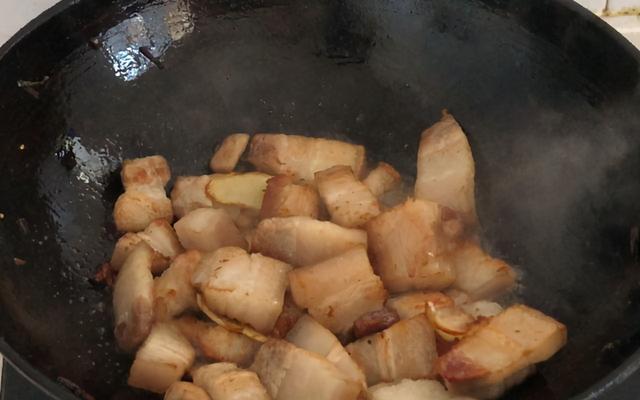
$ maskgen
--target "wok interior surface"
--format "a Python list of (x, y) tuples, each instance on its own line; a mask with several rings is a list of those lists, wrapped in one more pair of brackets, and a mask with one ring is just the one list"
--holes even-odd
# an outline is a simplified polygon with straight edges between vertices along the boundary
[[(630, 231), (640, 224), (640, 98), (638, 83), (640, 59), (627, 43), (569, 2), (501, 0), (241, 1), (182, 0), (105, 2), (86, 0), (77, 4), (63, 3), (56, 14), (5, 52), (0, 62), (0, 213), (0, 336), (25, 359), (51, 378), (66, 377), (100, 399), (141, 396), (125, 386), (129, 357), (117, 353), (112, 335), (111, 292), (90, 281), (99, 265), (107, 260), (117, 237), (110, 213), (120, 191), (119, 166), (122, 159), (158, 153), (168, 158), (173, 175), (204, 173), (214, 145), (230, 132), (277, 131), (347, 139), (367, 146), (369, 160), (387, 160), (412, 180), (419, 133), (438, 119), (442, 108), (450, 110), (468, 133), (477, 166), (477, 200), (484, 240), (494, 255), (505, 258), (522, 273), (517, 298), (568, 324), (569, 345), (526, 382), (509, 393), (507, 399), (565, 399), (585, 391), (635, 352), (640, 343), (640, 266), (631, 253)], [(148, 47), (161, 63), (162, 69), (140, 53), (139, 47)], [(17, 81), (43, 81), (47, 82), (19, 87)]]

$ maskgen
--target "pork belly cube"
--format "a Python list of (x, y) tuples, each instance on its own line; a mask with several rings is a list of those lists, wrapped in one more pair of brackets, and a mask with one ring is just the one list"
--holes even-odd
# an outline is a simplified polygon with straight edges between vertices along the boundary
[(121, 178), (125, 191), (140, 186), (153, 186), (163, 188), (170, 179), (171, 175), (169, 166), (165, 158), (159, 155), (133, 159), (128, 159), (123, 161), (121, 173)]
[(206, 194), (206, 188), (211, 179), (211, 175), (205, 175), (201, 176), (178, 176), (170, 195), (174, 213), (177, 218), (181, 218), (195, 209), (213, 207), (214, 203), (212, 199)]
[(315, 172), (321, 171), (336, 165), (345, 165), (351, 167), (356, 176), (360, 176), (365, 160), (365, 147), (340, 141), (294, 135), (276, 134), (258, 134), (253, 136), (250, 144), (248, 160), (260, 171), (273, 175), (283, 174), (292, 176), (298, 181), (313, 182)]
[(533, 371), (535, 363), (548, 359), (566, 343), (566, 328), (555, 320), (525, 306), (517, 305), (509, 308), (456, 344), (452, 349), (437, 360), (436, 368), (452, 392), (466, 395), (481, 399), (496, 399), (512, 386), (519, 383)]
[(169, 266), (171, 259), (154, 250), (140, 236), (141, 232), (137, 233), (128, 232), (118, 239), (114, 248), (110, 262), (111, 267), (115, 271), (119, 271), (126, 259), (136, 246), (137, 246), (141, 243), (150, 247), (153, 253), (152, 262), (150, 269), (153, 274), (158, 274), (164, 271)]
[(418, 152), (417, 175), (415, 186), (415, 198), (432, 201), (450, 208), (462, 215), (464, 220), (469, 224), (475, 223), (477, 218), (475, 207), (474, 186), (475, 168), (471, 149), (464, 132), (455, 119), (445, 111), (440, 121), (422, 133)]
[(248, 144), (250, 137), (247, 133), (236, 133), (230, 135), (225, 138), (219, 147), (215, 152), (212, 157), (209, 164), (210, 168), (213, 172), (226, 173), (233, 171)]
[(156, 252), (159, 257), (163, 257), (166, 261), (165, 265), (152, 266), (152, 273), (160, 273), (166, 269), (171, 261), (177, 256), (184, 251), (179, 241), (176, 233), (172, 226), (164, 219), (160, 219), (151, 222), (143, 231), (138, 233), (139, 237)]
[[(118, 272), (130, 254), (137, 245), (142, 242), (142, 238), (136, 233), (127, 232), (122, 236), (117, 241), (112, 254), (110, 262), (111, 267)], [(164, 256), (163, 258), (163, 264), (164, 262)]]
[(474, 400), (467, 397), (458, 397), (448, 392), (438, 381), (432, 380), (416, 380), (404, 379), (396, 383), (383, 383), (373, 386), (368, 389), (368, 396), (369, 400)]
[(364, 314), (381, 308), (386, 298), (387, 294), (379, 277), (374, 274), (364, 247), (359, 246), (337, 256), (314, 265), (298, 268), (289, 273), (290, 288), (294, 300), (297, 305), (308, 310), (309, 314), (317, 321), (336, 334), (343, 334), (348, 332), (353, 326), (354, 321)]
[(443, 254), (446, 249), (441, 232), (441, 207), (436, 203), (414, 199), (409, 199), (404, 203), (383, 213), (368, 222), (366, 227), (373, 264), (377, 272), (381, 277), (387, 289), (394, 293), (417, 289), (426, 289), (439, 290), (447, 287), (455, 281), (455, 274), (452, 264)]
[(316, 172), (315, 179), (319, 194), (325, 205), (330, 215), (333, 222), (345, 227), (354, 228), (362, 225), (380, 213), (380, 207), (376, 198), (366, 186), (355, 177), (350, 167), (346, 166), (335, 166), (322, 171)]
[(401, 182), (401, 177), (398, 171), (390, 165), (384, 162), (380, 162), (373, 170), (371, 170), (363, 182), (374, 196), (378, 197), (389, 191), (393, 190), (399, 186)]
[(221, 248), (212, 255), (204, 258), (192, 278), (192, 282), (203, 295), (207, 305), (211, 310), (250, 325), (258, 331), (267, 334), (272, 330), (283, 308), (284, 296), (287, 286), (287, 273), (291, 268), (288, 264), (259, 254), (247, 254), (244, 250), (237, 248)]
[(400, 317), (397, 312), (386, 308), (381, 309), (369, 312), (362, 315), (354, 322), (354, 326), (353, 333), (356, 338), (360, 338), (366, 336), (368, 336), (388, 328), (400, 320)]
[(153, 221), (159, 219), (163, 219), (171, 223), (173, 219), (173, 211), (171, 203), (162, 187), (150, 186), (132, 188), (126, 191), (118, 197), (114, 206), (113, 216), (116, 227), (120, 232), (138, 232), (143, 230)]
[(300, 185), (293, 183), (293, 177), (285, 175), (279, 175), (271, 178), (267, 181), (267, 187), (264, 196), (260, 213), (260, 219), (264, 219), (276, 217), (283, 217), (302, 216), (317, 219), (319, 215), (320, 205), (320, 200), (317, 192), (313, 187), (306, 185)]
[(211, 400), (208, 394), (201, 388), (190, 382), (176, 382), (171, 385), (165, 393), (164, 400)]
[(193, 249), (203, 252), (211, 252), (221, 247), (230, 246), (235, 246), (245, 248), (247, 247), (246, 241), (226, 211), (221, 209), (207, 208), (201, 208), (190, 212), (174, 224), (174, 227), (180, 242), (185, 249), (189, 250)]
[(229, 362), (244, 366), (250, 365), (253, 360), (256, 353), (260, 347), (260, 343), (241, 333), (232, 332), (221, 326), (211, 323), (200, 321), (190, 316), (186, 316), (175, 321), (181, 332), (202, 355), (208, 359), (223, 362)]
[(365, 378), (361, 369), (354, 361), (333, 333), (324, 327), (308, 315), (303, 315), (297, 322), (287, 335), (286, 340), (300, 348), (307, 350), (320, 355), (324, 357), (338, 368), (343, 373), (351, 379), (362, 384), (365, 384)]
[(511, 290), (515, 284), (516, 275), (515, 272), (506, 262), (492, 257), (486, 253), (476, 244), (471, 242), (467, 242), (458, 248), (452, 255), (452, 259), (455, 269), (456, 277), (453, 287), (466, 292), (469, 296), (470, 300), (487, 299), (493, 299)]
[(502, 334), (494, 331), (481, 328), (455, 345), (451, 350), (439, 358), (436, 363), (436, 369), (445, 382), (452, 393), (471, 396), (480, 399), (494, 399), (500, 396), (509, 388), (525, 379), (534, 369), (532, 365), (527, 363), (522, 348)]
[(279, 259), (295, 266), (306, 266), (325, 260), (359, 245), (366, 246), (367, 242), (367, 235), (365, 231), (345, 228), (327, 221), (320, 221), (306, 217), (289, 217), (287, 218), (272, 218), (261, 221), (258, 225), (252, 238), (252, 251), (259, 252), (265, 255)]
[(251, 368), (257, 373), (273, 400), (298, 400), (302, 399), (323, 400), (356, 400), (362, 389), (361, 384), (353, 380), (342, 372), (325, 358), (313, 352), (302, 349), (294, 345), (282, 340), (271, 339), (262, 345)]
[(195, 351), (188, 341), (172, 323), (159, 323), (154, 326), (148, 337), (138, 351), (129, 373), (128, 384), (134, 387), (157, 393), (163, 393), (174, 383), (180, 380), (195, 358)]
[(197, 309), (196, 296), (196, 292), (191, 283), (191, 278), (201, 258), (201, 253), (195, 250), (190, 250), (176, 257), (167, 270), (159, 277), (154, 280), (154, 316), (156, 321), (165, 321), (173, 318), (188, 310), (193, 310)]
[(426, 312), (426, 308), (428, 303), (434, 304), (440, 307), (448, 307), (454, 305), (454, 301), (448, 296), (440, 292), (434, 291), (416, 291), (395, 296), (388, 299), (386, 303), (386, 307), (397, 312), (401, 319), (407, 319)]
[(550, 358), (561, 348), (566, 344), (567, 336), (567, 331), (566, 326), (539, 311), (523, 305), (515, 305), (508, 308), (491, 320), (486, 329), (492, 329), (503, 334), (523, 348), (528, 362), (533, 364), (541, 362)]
[(360, 339), (348, 345), (347, 350), (365, 373), (368, 385), (374, 385), (380, 382), (391, 382), (406, 378), (416, 379), (434, 377), (433, 364), (437, 357), (436, 340), (434, 330), (425, 315), (418, 315), (409, 319), (402, 320), (383, 331)]
[(145, 244), (140, 243), (131, 253), (121, 268), (115, 282), (113, 296), (114, 318), (115, 316), (114, 331), (116, 340), (120, 348), (126, 351), (132, 351), (145, 340), (150, 331), (153, 319), (153, 277), (150, 270), (153, 255), (153, 251)]
[(212, 400), (271, 400), (265, 388), (255, 372), (238, 368), (234, 363), (216, 363), (198, 367), (193, 374), (194, 383), (204, 389), (208, 393)]

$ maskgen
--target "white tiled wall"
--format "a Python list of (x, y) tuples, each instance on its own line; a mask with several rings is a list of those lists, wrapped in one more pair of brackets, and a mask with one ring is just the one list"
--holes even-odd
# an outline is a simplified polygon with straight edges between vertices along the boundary
[(606, 0), (578, 0), (576, 1), (584, 7), (597, 14), (601, 12), (604, 9), (606, 4)]
[(631, 42), (640, 49), (640, 0), (575, 0), (580, 4), (586, 8), (599, 15), (608, 23), (624, 35)]
[[(595, 13), (601, 15), (606, 8), (611, 16), (602, 17), (615, 28), (628, 37), (630, 41), (640, 48), (640, 0), (575, 0), (580, 4)], [(32, 19), (54, 4), (59, 0), (0, 0), (0, 44), (4, 43), (8, 39), (28, 21)], [(636, 15), (616, 15), (621, 12), (633, 13)]]
[(48, 8), (58, 2), (58, 0), (0, 0), (0, 44), (2, 44), (30, 20), (34, 18)]
[(606, 16), (602, 18), (625, 36), (631, 42), (637, 47), (640, 48), (640, 15), (619, 15), (610, 17)]

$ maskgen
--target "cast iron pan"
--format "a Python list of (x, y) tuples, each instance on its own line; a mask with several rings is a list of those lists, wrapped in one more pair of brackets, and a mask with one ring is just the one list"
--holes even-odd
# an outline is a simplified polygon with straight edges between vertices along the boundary
[(517, 266), (523, 275), (519, 298), (568, 324), (570, 336), (567, 347), (506, 398), (524, 400), (637, 398), (640, 334), (640, 267), (637, 256), (640, 215), (640, 128), (639, 53), (617, 33), (570, 1), (484, 0), (215, 1), (211, 0), (115, 1), (64, 1), (32, 23), (0, 50), (0, 213), (0, 350), (30, 378), (57, 398), (71, 398), (70, 392), (54, 381), (63, 376), (99, 399), (145, 398), (124, 385), (130, 358), (116, 352), (112, 334), (111, 293), (91, 280), (98, 266), (107, 259), (117, 237), (111, 218), (112, 204), (122, 189), (117, 175), (121, 159), (159, 153), (168, 158), (174, 175), (203, 173), (215, 144), (229, 132), (279, 131), (342, 137), (366, 145), (371, 160), (388, 160), (409, 177), (413, 177), (418, 136), (446, 107), (457, 117), (469, 135), (477, 166), (477, 198), (484, 239), (494, 254)]

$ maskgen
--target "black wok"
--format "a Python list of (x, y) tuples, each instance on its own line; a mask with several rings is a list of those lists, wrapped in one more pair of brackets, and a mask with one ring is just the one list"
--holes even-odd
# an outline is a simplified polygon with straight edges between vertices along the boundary
[(118, 1), (64, 1), (40, 17), (0, 49), (0, 257), (0, 353), (56, 398), (72, 398), (71, 392), (54, 382), (60, 376), (72, 381), (99, 399), (143, 397), (124, 385), (130, 359), (117, 353), (113, 342), (110, 292), (91, 280), (98, 266), (108, 258), (116, 237), (110, 211), (121, 189), (117, 172), (121, 159), (157, 153), (167, 156), (175, 175), (204, 173), (212, 149), (223, 136), (234, 131), (277, 131), (340, 136), (367, 146), (371, 160), (387, 159), (410, 178), (414, 175), (417, 139), (420, 131), (438, 119), (441, 108), (449, 109), (468, 132), (477, 165), (477, 199), (485, 243), (523, 272), (519, 298), (568, 324), (570, 338), (567, 347), (506, 398), (523, 400), (582, 399), (638, 399), (640, 388), (640, 266), (637, 258), (640, 217), (640, 54), (617, 33), (570, 1), (489, 0), (217, 1), (210, 0)]

